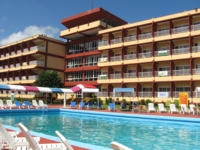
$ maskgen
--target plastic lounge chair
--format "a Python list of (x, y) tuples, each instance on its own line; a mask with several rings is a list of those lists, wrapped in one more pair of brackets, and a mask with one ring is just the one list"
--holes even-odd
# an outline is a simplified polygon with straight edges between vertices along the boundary
[(180, 105), (181, 107), (181, 112), (184, 114), (189, 114), (190, 112), (190, 111), (186, 105), (187, 104), (182, 104)]
[(16, 108), (17, 106), (20, 110), (22, 107), (22, 106), (20, 102), (19, 101), (15, 101), (14, 103)]
[[(29, 149), (29, 144), (26, 139), (27, 138), (21, 137), (14, 137), (10, 135), (0, 122), (0, 135), (2, 139), (1, 150), (2, 148), (11, 149)], [(35, 142), (39, 142), (40, 140), (40, 138), (39, 137), (35, 137), (34, 140)]]
[(111, 110), (115, 111), (116, 109), (115, 108), (115, 104), (113, 103), (109, 103), (108, 110), (110, 110), (111, 112)]
[(191, 109), (189, 109), (191, 113), (195, 114), (194, 107), (196, 106), (194, 104), (190, 104), (189, 107)]
[(132, 149), (128, 147), (117, 142), (111, 142), (110, 144), (113, 149), (114, 150), (132, 150)]
[(67, 140), (59, 131), (55, 131), (55, 132), (62, 142), (67, 148), (67, 150), (74, 150)]
[(11, 136), (11, 137), (16, 138), (19, 133), (18, 131), (7, 131), (4, 126), (0, 123), (0, 133), (2, 129), (3, 130), (4, 130), (8, 132)]
[(132, 112), (139, 112), (139, 108), (137, 104), (138, 103), (133, 102), (132, 107)]
[(36, 100), (32, 100), (32, 106), (36, 108), (37, 110), (39, 107), (39, 106)]
[(148, 103), (148, 112), (152, 112), (150, 111), (156, 112), (156, 110), (153, 103)]
[(6, 100), (6, 107), (10, 108), (8, 109), (16, 108), (16, 106), (17, 105), (13, 104), (12, 100)]
[(122, 110), (126, 109), (127, 110), (126, 102), (122, 102), (120, 106), (121, 111)]
[(76, 102), (71, 102), (70, 107), (71, 108), (76, 108)]
[(200, 110), (195, 107), (193, 107), (194, 113), (195, 115), (199, 115), (200, 114)]
[(23, 104), (24, 109), (25, 107), (29, 109), (31, 108), (31, 105), (29, 101), (24, 101)]
[(0, 99), (0, 108), (3, 109), (6, 107), (4, 104), (2, 99)]
[(169, 109), (170, 113), (178, 113), (179, 112), (175, 105), (176, 104), (172, 104), (168, 105), (170, 106), (170, 111)]
[(39, 100), (39, 107), (44, 108), (48, 108), (48, 105), (46, 104), (44, 104), (43, 100)]
[(90, 107), (92, 110), (93, 106), (93, 103), (90, 101), (89, 101), (87, 106), (88, 110)]
[(80, 108), (85, 108), (85, 103), (84, 102), (80, 102), (79, 107)]
[(164, 104), (160, 103), (159, 105), (158, 103), (158, 112), (161, 112), (159, 113), (163, 112), (167, 112), (166, 107), (165, 109)]
[(32, 148), (34, 150), (41, 150), (45, 149), (52, 150), (66, 150), (66, 148), (64, 144), (62, 143), (54, 143), (42, 144), (38, 144), (33, 138), (29, 131), (23, 124), (19, 123), (18, 126), (24, 135), (29, 144), (30, 148)]

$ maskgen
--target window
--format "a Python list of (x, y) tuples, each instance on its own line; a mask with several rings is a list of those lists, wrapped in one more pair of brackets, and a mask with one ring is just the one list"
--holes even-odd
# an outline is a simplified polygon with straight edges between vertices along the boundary
[(128, 73), (135, 73), (137, 71), (133, 70), (128, 70)]
[(142, 88), (143, 90), (143, 92), (152, 92), (152, 88)]
[(167, 47), (160, 47), (158, 50), (158, 51), (169, 50), (171, 48)]
[(200, 22), (195, 22), (194, 25), (200, 25)]
[(114, 71), (114, 74), (120, 74), (122, 72), (120, 71)]
[(176, 66), (176, 70), (179, 70), (190, 69), (190, 66)]
[(169, 71), (170, 69), (170, 67), (159, 67), (159, 71)]
[(102, 88), (102, 92), (107, 92), (107, 88)]
[(190, 87), (176, 87), (176, 91), (179, 92), (189, 92), (190, 91)]
[(141, 70), (144, 72), (152, 72), (152, 68), (146, 68)]
[(176, 49), (188, 48), (190, 46), (186, 44), (184, 45), (176, 45), (175, 48)]
[(158, 91), (161, 92), (170, 92), (170, 87), (159, 87)]
[(162, 31), (169, 30), (169, 28), (161, 28), (163, 29), (159, 29), (158, 31)]

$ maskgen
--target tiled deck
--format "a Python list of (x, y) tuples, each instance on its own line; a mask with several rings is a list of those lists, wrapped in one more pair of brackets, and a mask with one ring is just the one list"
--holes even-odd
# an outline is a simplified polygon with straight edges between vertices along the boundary
[[(181, 117), (196, 118), (200, 118), (200, 115), (186, 114), (182, 114), (178, 113), (174, 114), (168, 113), (161, 113), (155, 112), (147, 113), (143, 113), (126, 111), (125, 111), (118, 110), (114, 112), (117, 113), (131, 114), (144, 115), (148, 115), (163, 116), (177, 117)], [(91, 111), (106, 112), (110, 112), (109, 110), (105, 109), (99, 109), (101, 110), (93, 109), (80, 109), (77, 107), (78, 108), (74, 108), (72, 109), (80, 110)], [(70, 109), (68, 105), (65, 107), (67, 108), (63, 108), (63, 105), (49, 105), (49, 108), (57, 108), (66, 109)], [(55, 141), (53, 141), (50, 139), (41, 138), (40, 143), (53, 143), (51, 142), (55, 143)], [(75, 150), (89, 150), (84, 148), (83, 148), (72, 145), (72, 146), (74, 149)], [(21, 133), (18, 135), (21, 137), (24, 135)]]

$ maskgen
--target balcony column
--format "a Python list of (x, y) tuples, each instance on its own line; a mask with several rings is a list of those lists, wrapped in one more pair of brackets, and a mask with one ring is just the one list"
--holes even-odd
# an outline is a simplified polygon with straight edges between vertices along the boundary
[(173, 55), (174, 44), (172, 40), (170, 40), (170, 55)]
[(29, 41), (25, 44), (27, 45), (28, 51), (30, 51), (30, 41)]
[(170, 61), (170, 73), (172, 77), (173, 75), (173, 71), (175, 68), (174, 62), (172, 61)]
[(156, 22), (155, 24), (153, 20), (152, 22), (152, 37), (154, 37), (154, 32), (156, 32)]
[(173, 93), (175, 90), (175, 86), (174, 82), (171, 82), (170, 85), (170, 96), (173, 97)]
[(85, 65), (85, 57), (82, 57), (82, 65), (83, 63), (82, 67), (86, 66)]
[(122, 39), (122, 42), (124, 42), (124, 37), (127, 37), (127, 30), (123, 28), (122, 31), (122, 37), (121, 35)]
[(113, 74), (114, 72), (113, 68), (109, 66), (108, 69), (108, 79), (110, 79), (110, 74)]
[(140, 83), (137, 83), (136, 86), (136, 97), (139, 97), (139, 91), (140, 93), (142, 88)]
[(190, 14), (188, 14), (188, 27), (189, 31), (191, 31), (192, 19), (192, 18)]
[(138, 44), (136, 47), (136, 54), (137, 60), (139, 57), (139, 53), (141, 53), (141, 48)]
[(122, 47), (121, 52), (121, 59), (124, 60), (124, 55), (127, 55), (127, 48), (126, 47)]
[(136, 75), (138, 79), (139, 77), (139, 72), (141, 72), (142, 68), (141, 70), (141, 66), (142, 65), (138, 64), (136, 66)]
[(26, 62), (28, 66), (30, 63), (30, 55), (27, 55), (26, 58)]
[(190, 34), (189, 39), (189, 45), (190, 53), (194, 52), (193, 51), (192, 49), (193, 45), (193, 36), (192, 38)]
[(153, 96), (155, 99), (156, 94), (155, 96), (155, 91), (156, 93), (158, 88), (157, 87), (157, 83), (153, 82), (152, 85), (152, 98)]
[(193, 69), (196, 69), (194, 65), (194, 60), (191, 56), (190, 58), (190, 74), (193, 75)]
[(122, 65), (121, 68), (121, 77), (124, 78), (124, 73), (127, 73), (127, 69), (125, 65)]
[(154, 62), (153, 60), (152, 67), (152, 76), (155, 77), (155, 71), (157, 71), (157, 62)]
[(141, 31), (139, 27), (136, 27), (136, 38), (138, 41), (139, 38), (140, 33), (141, 35)]
[(111, 40), (115, 38), (114, 37), (112, 33), (109, 33), (108, 36), (108, 42), (110, 46), (111, 44)]
[(112, 92), (113, 92), (113, 87), (114, 89), (113, 85), (109, 84), (108, 87), (108, 96), (110, 97), (111, 95), (111, 97), (113, 96), (109, 93)]
[(108, 51), (108, 61), (110, 61), (110, 58), (114, 56), (114, 54), (112, 50), (110, 48)]
[(192, 99), (193, 97), (194, 99), (195, 95), (193, 95), (193, 91), (195, 90), (194, 83), (195, 82), (191, 80), (190, 83), (190, 94)]
[(82, 81), (84, 81), (84, 74), (85, 72), (83, 70), (82, 75)]
[(152, 45), (152, 56), (155, 57), (155, 51), (157, 51), (157, 42), (156, 44), (153, 40)]
[(170, 34), (172, 34), (173, 24), (172, 20), (170, 20), (169, 23), (169, 30)]

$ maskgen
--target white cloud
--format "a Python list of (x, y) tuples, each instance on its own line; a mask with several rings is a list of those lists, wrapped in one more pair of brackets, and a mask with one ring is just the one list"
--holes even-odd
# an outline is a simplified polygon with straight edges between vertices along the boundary
[(4, 31), (4, 29), (0, 29), (0, 33), (3, 33)]
[(20, 32), (13, 33), (7, 37), (3, 39), (0, 39), (0, 45), (5, 45), (16, 41), (21, 40), (25, 38), (39, 34), (44, 34), (49, 37), (53, 37), (52, 38), (58, 34), (59, 33), (59, 29), (57, 28), (55, 28), (51, 26), (44, 26), (40, 27), (36, 26), (30, 26), (26, 27), (23, 31), (18, 31)]

